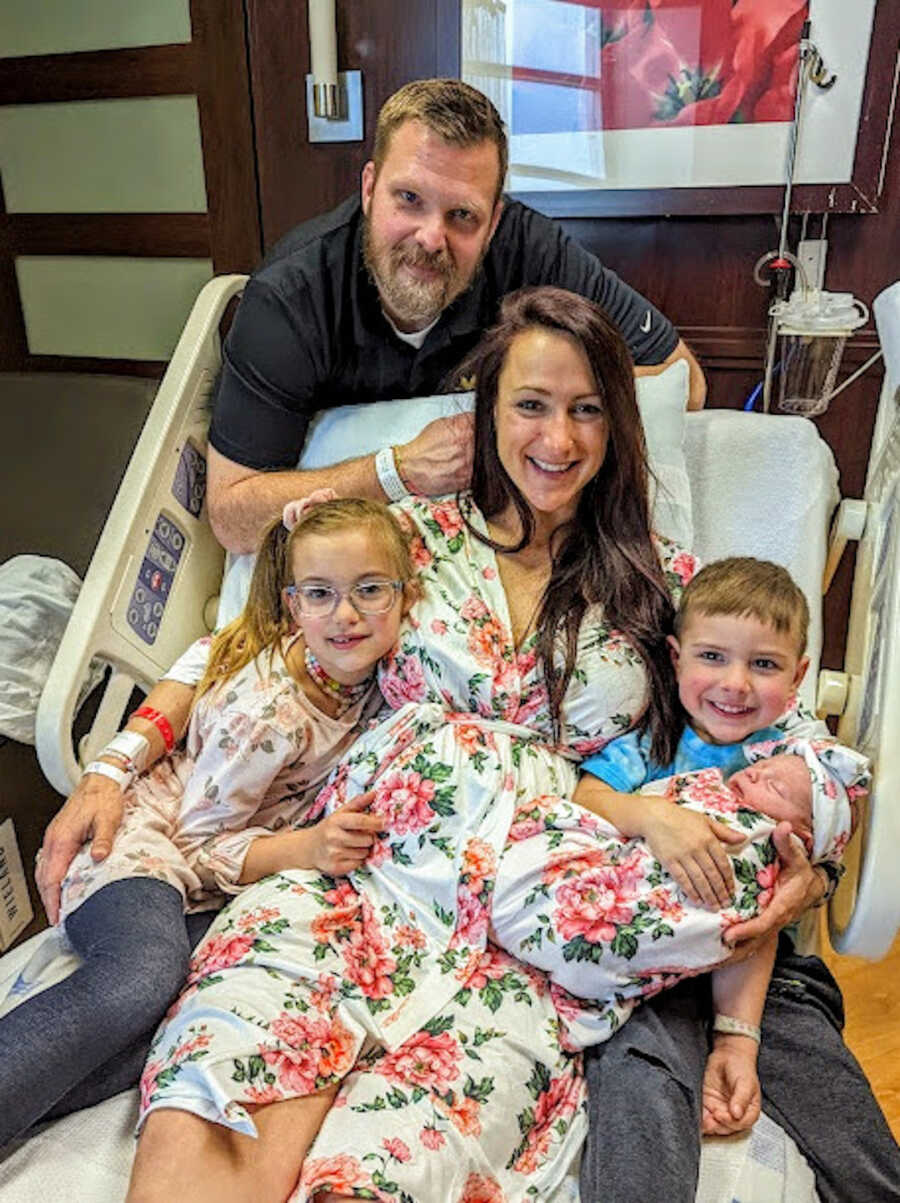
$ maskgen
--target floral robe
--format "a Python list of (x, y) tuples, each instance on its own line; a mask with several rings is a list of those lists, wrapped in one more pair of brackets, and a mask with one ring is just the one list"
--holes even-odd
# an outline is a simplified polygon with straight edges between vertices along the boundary
[[(386, 827), (364, 870), (339, 881), (305, 871), (285, 872), (256, 885), (217, 919), (195, 960), (188, 990), (159, 1032), (143, 1082), (144, 1110), (173, 1105), (250, 1134), (256, 1129), (245, 1105), (293, 1097), (345, 1080), (304, 1168), (297, 1199), (320, 1187), (388, 1200), (546, 1199), (558, 1186), (584, 1135), (583, 1081), (568, 1018), (584, 1008), (536, 972), (487, 944), (497, 867), (518, 810), (543, 795), (571, 796), (578, 760), (633, 725), (646, 705), (646, 673), (637, 653), (595, 606), (581, 623), (576, 670), (565, 699), (559, 740), (555, 739), (533, 637), (516, 650), (494, 553), (467, 530), (456, 502), (414, 498), (400, 504), (417, 530), (413, 551), (423, 590), (380, 677), (381, 690), (396, 714), (361, 737), (324, 791), (328, 809), (371, 787)], [(693, 572), (694, 558), (661, 540), (660, 556), (674, 592)], [(630, 1004), (594, 1012), (588, 1022), (597, 1040), (613, 1031)], [(471, 506), (471, 524), (484, 532), (482, 516)]]

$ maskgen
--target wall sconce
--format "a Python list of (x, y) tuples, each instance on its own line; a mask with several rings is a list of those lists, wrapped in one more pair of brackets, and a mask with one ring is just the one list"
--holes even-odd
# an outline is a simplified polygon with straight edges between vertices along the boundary
[(308, 0), (308, 14), (311, 70), (306, 79), (309, 142), (330, 142), (359, 141), (363, 139), (363, 105), (361, 71), (339, 72), (337, 68), (337, 41), (335, 0)]

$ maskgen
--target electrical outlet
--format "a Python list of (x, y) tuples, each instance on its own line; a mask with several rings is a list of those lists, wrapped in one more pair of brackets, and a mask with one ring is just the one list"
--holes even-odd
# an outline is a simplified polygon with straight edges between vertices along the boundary
[(8, 817), (0, 826), (0, 950), (5, 950), (34, 917), (12, 819)]
[(798, 246), (797, 257), (806, 275), (806, 283), (809, 288), (820, 289), (824, 287), (825, 270), (828, 244), (827, 239), (802, 240)]

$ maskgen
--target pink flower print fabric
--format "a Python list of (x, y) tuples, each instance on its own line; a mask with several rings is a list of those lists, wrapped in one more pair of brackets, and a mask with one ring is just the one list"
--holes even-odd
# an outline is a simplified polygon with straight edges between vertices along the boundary
[(728, 847), (738, 889), (731, 907), (713, 912), (689, 902), (642, 840), (623, 837), (614, 827), (563, 799), (542, 798), (539, 805), (519, 808), (498, 871), (492, 914), (494, 938), (500, 946), (545, 971), (555, 985), (595, 1005), (570, 1007), (565, 1017), (568, 1045), (579, 1048), (608, 1038), (629, 1015), (638, 1001), (685, 977), (708, 971), (729, 954), (722, 938), (730, 925), (756, 916), (770, 902), (780, 865), (771, 837), (776, 822), (759, 812), (741, 807), (715, 767), (654, 782), (646, 789), (737, 829), (747, 836), (747, 844)]
[[(349, 884), (306, 871), (294, 871), (259, 883), (256, 908), (227, 908), (195, 955), (189, 987), (157, 1035), (142, 1082), (142, 1114), (161, 1105), (186, 1109), (250, 1135), (256, 1130), (248, 1107), (299, 1096), (341, 1081), (341, 1090), (307, 1158), (293, 1201), (306, 1201), (325, 1188), (403, 1203), (415, 1198), (477, 1199), (481, 1190), (508, 1201), (550, 1197), (586, 1134), (585, 1089), (580, 1058), (563, 1045), (557, 1009), (563, 991), (550, 992), (543, 976), (493, 946), (458, 967), (451, 1000), (406, 1041), (390, 1051), (379, 1041), (376, 1022), (385, 979), (401, 990), (423, 947), (419, 931), (402, 920), (402, 909), (379, 917)], [(472, 891), (484, 880), (484, 850), (475, 846), (470, 857)], [(293, 922), (299, 900), (314, 922)]]
[[(139, 778), (125, 794), (125, 814), (108, 858), (95, 863), (86, 844), (75, 857), (63, 885), (63, 915), (68, 914), (95, 891), (115, 880), (137, 876), (152, 876), (179, 889), (188, 911), (221, 907), (225, 896), (240, 891), (239, 879), (250, 842), (290, 824), (314, 823), (321, 813), (315, 796), (337, 760), (349, 748), (365, 715), (373, 712), (374, 691), (339, 719), (329, 718), (311, 705), (289, 672), (279, 649), (272, 649), (244, 667), (223, 688), (204, 694), (192, 715), (185, 742)], [(205, 640), (182, 657), (186, 660), (200, 656)]]

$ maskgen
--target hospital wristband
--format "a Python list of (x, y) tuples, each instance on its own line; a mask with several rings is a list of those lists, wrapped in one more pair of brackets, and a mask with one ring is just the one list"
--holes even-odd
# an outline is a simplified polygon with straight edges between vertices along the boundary
[(117, 733), (115, 737), (102, 749), (98, 756), (113, 757), (122, 761), (125, 768), (132, 771), (136, 774), (141, 772), (145, 766), (149, 750), (149, 742), (146, 737), (138, 732), (124, 730)]
[(143, 705), (132, 713), (131, 718), (142, 718), (153, 724), (162, 735), (167, 753), (171, 752), (175, 745), (174, 732), (168, 719), (159, 711), (147, 705)]
[(380, 485), (389, 501), (398, 501), (407, 496), (409, 492), (401, 477), (397, 467), (394, 446), (389, 446), (378, 451), (375, 456), (374, 463), (376, 474)]
[(88, 764), (84, 770), (84, 775), (91, 774), (101, 775), (111, 779), (117, 783), (123, 791), (130, 786), (136, 774), (131, 771), (125, 770), (101, 761), (93, 761)]
[(743, 1036), (753, 1039), (758, 1045), (761, 1040), (760, 1027), (736, 1018), (722, 1014), (716, 1014), (712, 1027), (714, 1032)]

